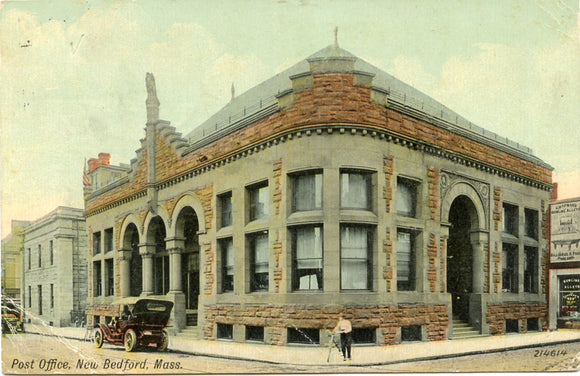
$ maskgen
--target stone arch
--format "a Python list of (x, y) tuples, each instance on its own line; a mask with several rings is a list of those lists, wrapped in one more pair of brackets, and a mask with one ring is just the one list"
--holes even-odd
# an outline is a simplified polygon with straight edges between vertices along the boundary
[(166, 234), (170, 234), (171, 230), (171, 218), (168, 213), (163, 207), (159, 206), (156, 214), (150, 211), (148, 211), (143, 224), (143, 236), (142, 241), (147, 241), (148, 237), (148, 230), (152, 220), (158, 216), (162, 221), (164, 223)]
[(486, 217), (486, 211), (482, 200), (478, 192), (470, 183), (462, 181), (456, 183), (447, 191), (445, 196), (443, 199), (441, 207), (441, 221), (444, 223), (448, 223), (451, 206), (456, 199), (461, 196), (465, 196), (471, 200), (474, 211), (470, 217), (472, 221), (472, 229), (487, 229), (488, 225), (488, 221)]
[(128, 214), (122, 221), (121, 226), (121, 230), (119, 236), (119, 244), (121, 249), (131, 249), (126, 247), (126, 239), (125, 239), (127, 228), (132, 224), (135, 226), (140, 240), (141, 242), (143, 238), (143, 234), (141, 232), (141, 224), (138, 217), (134, 214)]
[(191, 193), (184, 193), (178, 200), (172, 212), (171, 217), (171, 223), (174, 224), (171, 229), (171, 236), (182, 236), (182, 234), (179, 234), (180, 230), (176, 224), (179, 216), (183, 209), (187, 207), (191, 207), (197, 215), (198, 223), (198, 233), (206, 233), (206, 226), (205, 213), (201, 202), (195, 194)]

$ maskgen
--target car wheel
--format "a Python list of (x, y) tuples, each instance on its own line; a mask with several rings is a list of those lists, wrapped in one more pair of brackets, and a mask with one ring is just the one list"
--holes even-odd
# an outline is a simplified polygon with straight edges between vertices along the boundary
[(97, 329), (95, 333), (94, 338), (95, 347), (97, 348), (101, 348), (103, 345), (103, 334), (101, 330), (102, 329)]
[(135, 350), (136, 346), (137, 338), (135, 331), (132, 329), (128, 329), (125, 333), (124, 339), (124, 343), (125, 349), (127, 352), (131, 352)]
[(167, 331), (163, 330), (160, 341), (159, 341), (157, 345), (157, 349), (159, 352), (163, 352), (167, 350), (169, 340)]

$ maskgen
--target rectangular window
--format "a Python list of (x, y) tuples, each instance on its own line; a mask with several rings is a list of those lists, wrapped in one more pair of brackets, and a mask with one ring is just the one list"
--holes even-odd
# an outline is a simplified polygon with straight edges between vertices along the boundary
[(54, 284), (50, 284), (50, 308), (54, 308)]
[(319, 329), (303, 328), (288, 328), (287, 337), (287, 342), (290, 344), (320, 344)]
[(30, 271), (31, 267), (31, 250), (32, 249), (28, 248), (28, 268)]
[(317, 226), (300, 227), (292, 229), (293, 267), (293, 290), (323, 290), (323, 243), (322, 226), (316, 225)]
[(41, 315), (43, 314), (42, 295), (42, 285), (38, 285), (38, 314)]
[(526, 323), (527, 325), (527, 330), (528, 332), (535, 331), (540, 331), (539, 319), (537, 318), (528, 318)]
[(352, 340), (354, 344), (376, 344), (376, 328), (353, 328), (352, 333)]
[(525, 236), (529, 237), (533, 239), (538, 239), (538, 211), (530, 209), (524, 209), (525, 217)]
[(233, 339), (233, 325), (229, 324), (224, 324), (218, 323), (217, 326), (217, 338), (220, 339), (229, 339), (229, 340)]
[(251, 252), (250, 256), (251, 264), (251, 276), (250, 280), (251, 286), (251, 291), (267, 291), (269, 286), (269, 242), (268, 233), (250, 236), (250, 248)]
[(580, 275), (568, 275), (564, 276), (559, 276), (559, 313), (558, 317), (568, 318), (577, 316), (577, 312), (579, 312), (580, 292)]
[(96, 260), (93, 264), (93, 296), (101, 296), (102, 294), (102, 283), (101, 266), (101, 262)]
[(154, 283), (154, 293), (157, 295), (164, 295), (168, 293), (169, 289), (169, 255), (158, 255), (153, 258), (154, 270), (155, 274)]
[(32, 296), (31, 291), (31, 287), (29, 284), (28, 289), (28, 307), (30, 308), (32, 307), (31, 303), (32, 305)]
[(502, 222), (503, 232), (510, 234), (517, 237), (518, 235), (518, 208), (517, 206), (504, 203), (503, 206), (503, 214), (502, 218), (503, 218)]
[(399, 229), (397, 233), (397, 247), (396, 251), (397, 255), (397, 289), (400, 291), (415, 291), (415, 246), (414, 235), (411, 231)]
[(322, 172), (318, 171), (311, 171), (292, 175), (292, 208), (293, 212), (300, 211), (306, 211), (320, 209), (322, 208)]
[(404, 342), (408, 342), (421, 341), (422, 339), (422, 330), (421, 326), (417, 325), (403, 327), (401, 327), (401, 341)]
[(93, 255), (95, 255), (101, 253), (101, 234), (100, 232), (96, 232), (94, 233), (93, 234)]
[(507, 319), (505, 322), (505, 326), (506, 328), (505, 332), (508, 333), (519, 333), (519, 321), (514, 319)]
[(249, 210), (250, 208), (249, 216), (251, 221), (267, 218), (269, 216), (270, 206), (270, 197), (268, 183), (264, 182), (257, 185), (252, 186), (248, 188), (249, 200)]
[(264, 341), (264, 327), (256, 326), (246, 326), (246, 340), (251, 341), (265, 342)]
[(50, 265), (54, 265), (54, 253), (53, 244), (53, 240), (50, 240), (49, 246), (50, 254)]
[(112, 251), (113, 251), (113, 228), (109, 228), (104, 231), (104, 239), (105, 253)]
[(105, 289), (105, 294), (106, 296), (110, 296), (114, 295), (114, 264), (113, 259), (106, 259), (105, 262), (105, 280), (106, 284)]
[(502, 243), (502, 292), (518, 293), (518, 271), (517, 258), (518, 248), (516, 244)]
[(341, 237), (340, 241), (341, 247), (340, 259), (341, 265), (341, 289), (348, 290), (348, 289), (357, 290), (370, 290), (372, 278), (371, 268), (372, 262), (371, 254), (373, 237), (371, 228), (359, 226), (347, 225), (341, 226)]
[(232, 203), (232, 193), (228, 192), (219, 196), (218, 200), (220, 207), (219, 209), (221, 221), (221, 227), (225, 227), (232, 226), (233, 222)]
[(535, 247), (525, 247), (524, 250), (524, 292), (534, 293), (538, 293), (538, 249)]
[(234, 250), (232, 237), (227, 239), (221, 239), (220, 243), (222, 255), (222, 292), (229, 292), (234, 291)]
[(409, 217), (416, 217), (417, 213), (416, 209), (417, 203), (418, 182), (409, 179), (398, 177), (397, 180), (397, 198), (396, 202), (397, 206), (397, 214), (402, 216)]
[(42, 247), (39, 243), (38, 248), (38, 266), (39, 268), (42, 267)]
[(370, 172), (360, 171), (356, 171), (342, 171), (340, 175), (340, 180), (341, 208), (346, 209), (356, 209), (371, 210), (372, 202), (372, 181)]

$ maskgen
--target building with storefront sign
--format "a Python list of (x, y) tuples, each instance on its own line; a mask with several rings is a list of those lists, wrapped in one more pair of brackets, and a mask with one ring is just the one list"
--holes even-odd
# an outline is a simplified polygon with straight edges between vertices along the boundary
[(115, 314), (114, 301), (127, 296), (154, 296), (176, 302), (171, 324), (176, 332), (194, 333), (202, 339), (259, 342), (278, 345), (325, 342), (323, 330), (333, 327), (341, 311), (353, 322), (355, 343), (391, 344), (416, 340), (436, 340), (547, 329), (548, 204), (552, 187), (551, 168), (526, 147), (476, 126), (429, 97), (333, 44), (231, 100), (223, 109), (184, 136), (159, 116), (160, 105), (153, 76), (147, 73), (146, 134), (130, 165), (115, 167), (121, 175), (102, 187), (90, 186), (102, 173), (112, 177), (109, 163), (93, 163), (85, 192), (85, 208), (92, 245), (88, 316), (91, 323)]
[(550, 329), (565, 328), (580, 328), (580, 198), (574, 198), (554, 202), (550, 204), (551, 226), (550, 249)]

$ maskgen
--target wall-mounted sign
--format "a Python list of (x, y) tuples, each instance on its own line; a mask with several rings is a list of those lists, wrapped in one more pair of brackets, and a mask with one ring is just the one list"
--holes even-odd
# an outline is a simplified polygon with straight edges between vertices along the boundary
[(555, 203), (551, 205), (551, 222), (552, 226), (551, 241), (551, 256), (550, 260), (552, 263), (571, 262), (575, 262), (580, 261), (580, 199), (576, 199)]

